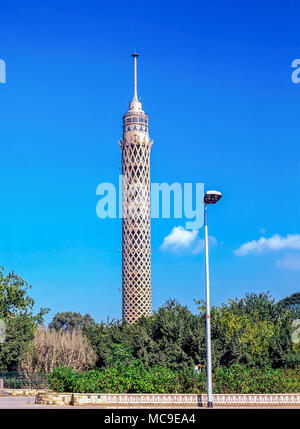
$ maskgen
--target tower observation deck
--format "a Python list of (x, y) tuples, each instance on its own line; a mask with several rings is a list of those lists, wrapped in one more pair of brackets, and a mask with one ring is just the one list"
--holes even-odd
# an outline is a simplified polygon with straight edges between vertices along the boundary
[(142, 109), (142, 104), (138, 101), (137, 92), (137, 60), (138, 54), (134, 53), (134, 96), (129, 105), (129, 110), (123, 117), (123, 137), (119, 143), (122, 154), (122, 315), (123, 319), (129, 323), (134, 323), (142, 316), (151, 316), (151, 237), (150, 214), (150, 153), (152, 142), (148, 133), (148, 117)]

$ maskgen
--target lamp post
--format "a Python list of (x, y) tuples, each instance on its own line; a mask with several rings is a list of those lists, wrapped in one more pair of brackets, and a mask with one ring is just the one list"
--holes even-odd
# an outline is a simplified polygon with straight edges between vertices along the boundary
[(207, 215), (207, 204), (215, 204), (223, 195), (218, 191), (206, 191), (204, 198), (204, 215), (205, 249), (205, 275), (206, 297), (206, 341), (207, 373), (207, 397), (208, 407), (211, 408), (213, 407), (212, 389), (212, 374), (211, 351), (211, 332), (210, 299), (209, 270), (209, 263), (208, 240)]

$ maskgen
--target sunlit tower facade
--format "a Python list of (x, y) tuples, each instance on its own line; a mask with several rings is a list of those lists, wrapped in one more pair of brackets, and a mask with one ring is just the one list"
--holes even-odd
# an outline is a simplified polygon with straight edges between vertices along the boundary
[(129, 323), (134, 323), (142, 316), (151, 316), (151, 236), (150, 213), (150, 154), (152, 143), (148, 131), (148, 117), (142, 109), (142, 104), (138, 101), (137, 92), (137, 53), (132, 54), (134, 61), (134, 95), (127, 112), (123, 117), (123, 137), (119, 144), (122, 152), (122, 315), (123, 319)]

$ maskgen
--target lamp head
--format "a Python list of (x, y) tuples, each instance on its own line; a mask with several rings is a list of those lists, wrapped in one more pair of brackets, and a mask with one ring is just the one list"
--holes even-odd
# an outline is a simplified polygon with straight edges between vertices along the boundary
[(218, 191), (214, 190), (211, 190), (206, 192), (204, 198), (204, 203), (207, 204), (214, 204), (219, 201), (222, 196), (222, 193)]

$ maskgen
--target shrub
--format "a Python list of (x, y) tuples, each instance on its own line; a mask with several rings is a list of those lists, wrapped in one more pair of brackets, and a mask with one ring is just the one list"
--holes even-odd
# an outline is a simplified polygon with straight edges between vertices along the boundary
[(233, 365), (230, 367), (222, 367), (215, 370), (213, 377), (213, 387), (215, 393), (295, 393), (300, 391), (300, 369), (284, 369), (280, 368), (274, 369), (268, 366), (263, 368), (251, 368), (240, 365)]
[[(176, 371), (158, 366), (146, 369), (141, 361), (137, 360), (129, 366), (121, 365), (117, 368), (113, 367), (102, 370), (91, 370), (87, 372), (77, 372), (69, 368), (62, 367), (54, 370), (49, 376), (49, 384), (52, 389), (59, 392), (107, 393), (206, 393), (206, 375), (204, 371), (197, 373), (191, 368), (187, 368), (183, 371)], [(213, 372), (213, 393), (296, 393), (300, 391), (300, 369), (274, 369), (270, 367), (260, 368), (251, 368), (241, 365), (234, 365), (230, 368), (220, 367)]]

